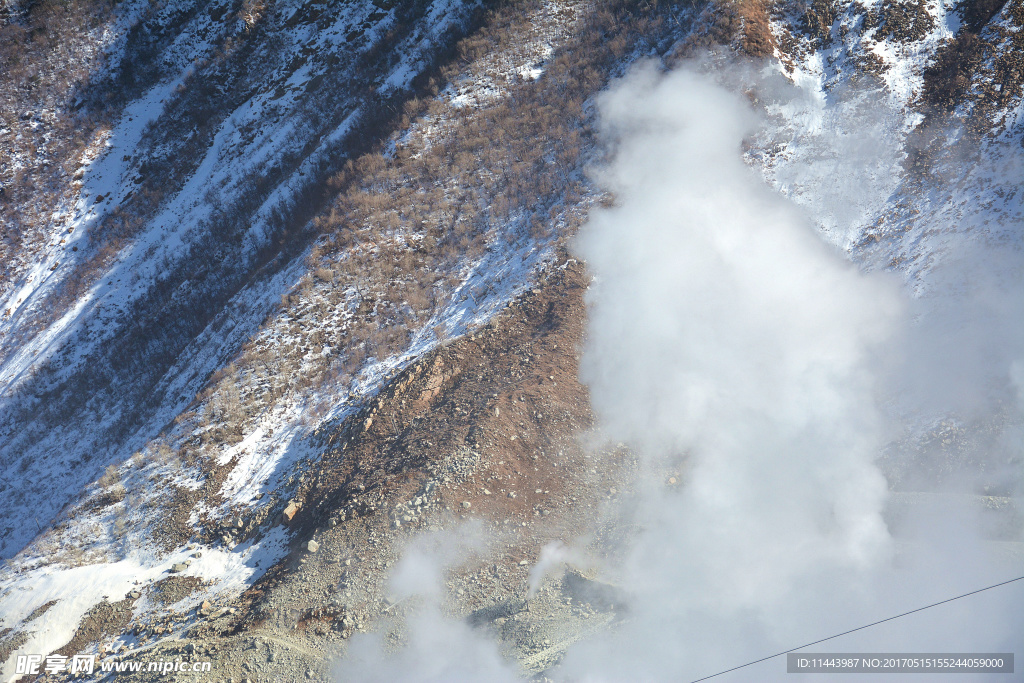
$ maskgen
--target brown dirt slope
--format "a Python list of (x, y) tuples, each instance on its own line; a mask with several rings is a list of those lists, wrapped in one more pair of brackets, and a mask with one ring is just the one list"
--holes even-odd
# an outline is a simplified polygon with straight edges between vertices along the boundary
[[(590, 466), (595, 446), (582, 440), (593, 426), (587, 391), (578, 379), (579, 348), (583, 341), (587, 276), (583, 266), (563, 252), (534, 289), (521, 296), (487, 326), (434, 351), (393, 379), (364, 412), (352, 417), (327, 436), (328, 450), (295, 497), (302, 507), (292, 522), (294, 551), (237, 600), (237, 612), (196, 618), (185, 640), (160, 644), (146, 657), (172, 657), (188, 652), (211, 656), (218, 679), (280, 680), (327, 674), (325, 659), (344, 653), (346, 640), (358, 630), (383, 630), (399, 642), (405, 617), (416, 601), (394, 603), (385, 581), (407, 542), (425, 532), (459, 529), (468, 522), (486, 530), (489, 543), (469, 553), (445, 576), (449, 610), (478, 627), (491, 629), (508, 654), (528, 667), (541, 668), (579, 634), (607, 623), (612, 605), (568, 607), (567, 596), (579, 594), (581, 579), (575, 574), (556, 585), (543, 609), (526, 603), (527, 574), (545, 543), (598, 533), (602, 510), (624, 492), (624, 469), (598, 472)], [(619, 464), (628, 469), (628, 455), (620, 453)]]

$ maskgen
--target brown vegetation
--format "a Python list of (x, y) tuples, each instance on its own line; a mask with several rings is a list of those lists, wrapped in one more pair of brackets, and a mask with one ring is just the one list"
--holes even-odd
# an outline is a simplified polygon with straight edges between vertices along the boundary
[(769, 12), (771, 5), (768, 0), (746, 0), (737, 4), (739, 13), (743, 21), (742, 33), (740, 43), (743, 52), (755, 58), (765, 58), (770, 57), (775, 53), (776, 41), (771, 29)]
[(940, 50), (924, 74), (924, 99), (930, 105), (942, 111), (950, 111), (961, 102), (970, 85), (973, 76), (983, 60), (986, 46), (976, 33), (969, 31), (963, 31)]
[(912, 42), (920, 40), (934, 28), (934, 21), (928, 12), (926, 0), (883, 0), (880, 8), (875, 12), (868, 13), (865, 23), (866, 30), (877, 26), (876, 39), (891, 39), (900, 42)]
[(801, 29), (810, 36), (817, 46), (827, 46), (831, 41), (831, 29), (838, 16), (836, 0), (811, 0), (807, 10), (801, 19)]
[(980, 133), (997, 123), (994, 116), (1010, 102), (1020, 97), (1024, 88), (1024, 10), (1019, 2), (1013, 5), (1008, 13), (1008, 19), (1014, 27), (1009, 30), (1003, 27), (985, 29), (1006, 3), (987, 0), (976, 0), (962, 5), (964, 26), (956, 37), (947, 42), (937, 53), (935, 58), (925, 71), (922, 100), (929, 108), (929, 119), (923, 125), (933, 125), (933, 119), (950, 115), (958, 106), (965, 105), (972, 112), (967, 125), (971, 131)]
[[(958, 6), (964, 23), (969, 31), (977, 33), (983, 29), (988, 23), (1005, 5), (1008, 0), (966, 0)], [(1020, 7), (1019, 1), (1016, 7)]]
[(692, 3), (693, 7), (698, 13), (692, 29), (675, 51), (675, 58), (684, 58), (709, 49), (714, 50), (725, 47), (735, 51), (738, 55), (760, 59), (769, 58), (775, 53), (778, 43), (770, 23), (773, 13), (779, 11), (780, 6), (767, 0), (706, 0)]
[(80, 95), (102, 57), (86, 33), (112, 20), (113, 3), (107, 0), (42, 0), (7, 4), (0, 13), (0, 131), (0, 219), (0, 293), (6, 290), (14, 273), (47, 237), (50, 213), (72, 190), (71, 180), (87, 148), (96, 141), (96, 133), (104, 127), (105, 112), (78, 110)]
[[(491, 54), (509, 53), (523, 38), (511, 30), (523, 8), (496, 9), (480, 31), (456, 45), (457, 59), (440, 74), (430, 90), (483, 77), (493, 79), (503, 94), (476, 107), (459, 107), (444, 96), (411, 100), (404, 106), (402, 123), (408, 132), (392, 139), (392, 152), (372, 151), (348, 162), (328, 183), (337, 196), (313, 223), (322, 235), (308, 258), (309, 270), (296, 289), (282, 297), (282, 314), (268, 325), (289, 341), (268, 346), (261, 335), (244, 347), (231, 367), (215, 375), (198, 399), (205, 405), (203, 442), (212, 445), (235, 442), (246, 434), (255, 415), (286, 397), (295, 400), (326, 384), (347, 387), (371, 358), (381, 359), (399, 352), (445, 303), (460, 268), (478, 259), (492, 243), (510, 245), (571, 235), (584, 215), (580, 203), (587, 191), (583, 174), (584, 158), (593, 144), (582, 102), (605, 83), (611, 66), (641, 40), (648, 40), (669, 28), (656, 13), (636, 12), (626, 3), (600, 9), (587, 18), (577, 41), (549, 59), (539, 80), (508, 79), (505, 73), (481, 66)], [(308, 413), (315, 418), (330, 406), (319, 405)]]

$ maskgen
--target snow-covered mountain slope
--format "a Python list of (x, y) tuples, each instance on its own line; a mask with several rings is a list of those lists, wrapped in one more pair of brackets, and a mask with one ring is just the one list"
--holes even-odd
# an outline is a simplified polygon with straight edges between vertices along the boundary
[[(181, 119), (197, 115), (187, 79), (226, 77), (214, 66), (161, 83), (128, 107), (107, 141), (108, 150), (86, 169), (78, 213), (65, 218), (76, 245), (95, 257), (53, 267), (48, 254), (12, 295), (11, 313), (5, 321), (5, 487), (10, 511), (5, 540), (10, 554), (43, 529), (37, 522), (65, 508), (49, 531), (10, 566), (43, 572), (26, 576), (25, 586), (58, 567), (103, 561), (162, 572), (178, 555), (165, 552), (195, 537), (192, 523), (217, 528), (230, 511), (250, 511), (266, 493), (264, 517), (294, 488), (295, 465), (317, 454), (308, 436), (319, 425), (345, 418), (398, 369), (450, 336), (473, 329), (529, 282), (529, 275), (545, 258), (549, 230), (530, 229), (530, 214), (542, 210), (547, 221), (566, 221), (575, 204), (559, 208), (560, 191), (536, 203), (521, 186), (512, 200), (501, 196), (501, 220), (471, 218), (454, 173), (419, 212), (450, 203), (463, 214), (451, 236), (432, 218), (429, 234), (417, 234), (376, 214), (346, 221), (348, 249), (338, 252), (335, 215), (381, 207), (345, 204), (343, 197), (381, 196), (372, 187), (340, 196), (323, 219), (306, 224), (352, 173), (337, 161), (386, 130), (390, 109), (400, 109), (411, 82), (448, 43), (446, 32), (472, 26), (470, 8), (438, 3), (420, 8), (419, 25), (400, 10), (345, 6), (327, 30), (313, 30), (307, 9), (278, 7), (275, 24), (261, 44), (280, 72), (228, 73), (248, 99), (212, 103), (220, 122), (204, 122), (210, 144), (196, 160), (189, 159), (190, 132)], [(415, 175), (435, 170), (416, 158), (448, 137), (462, 137), (469, 98), (498, 110), (509, 88), (541, 73), (553, 40), (573, 27), (574, 7), (538, 7), (524, 40), (495, 55), (468, 44), (471, 54), (453, 66), (447, 90), (405, 107), (410, 114), (432, 107), (385, 146), (362, 163), (381, 164), (400, 155)], [(374, 21), (387, 28), (388, 50), (377, 44), (379, 63), (359, 64), (359, 51), (344, 51), (348, 71), (328, 49), (339, 35), (371, 51)], [(167, 197), (148, 214), (133, 202), (153, 172), (181, 173), (190, 173), (178, 189), (166, 175)], [(51, 615), (70, 627), (112, 587), (98, 573), (90, 581), (94, 589)], [(58, 315), (52, 306), (95, 267), (104, 274)], [(112, 241), (125, 246), (106, 263), (104, 238), (112, 220), (135, 231)], [(38, 605), (11, 598), (4, 610), (8, 619), (21, 619)], [(191, 45), (210, 20), (204, 14), (174, 45)], [(516, 151), (536, 159), (554, 149), (537, 146)], [(569, 167), (560, 180), (579, 184), (580, 170)], [(225, 574), (212, 573), (224, 590), (238, 590)], [(67, 634), (56, 630), (45, 644), (54, 648)], [(482, 130), (495, 121), (493, 111), (473, 125)], [(97, 487), (84, 487), (114, 462)], [(34, 481), (31, 492), (14, 484), (16, 478)], [(360, 91), (346, 97), (345, 82), (356, 82)], [(324, 178), (339, 167), (343, 173), (325, 187)], [(483, 35), (484, 45), (508, 38)], [(165, 531), (167, 508), (177, 513)], [(209, 377), (234, 356), (234, 365)], [(360, 166), (360, 180), (376, 180)], [(464, 175), (475, 170), (459, 158)]]
[[(512, 461), (515, 435), (496, 448), (475, 434), (536, 424), (538, 448), (561, 453), (568, 421), (540, 395), (531, 415), (521, 415), (524, 391), (510, 395), (487, 365), (549, 353), (555, 358), (535, 380), (555, 397), (580, 386), (554, 368), (574, 366), (578, 331), (565, 332), (559, 310), (581, 311), (573, 262), (562, 250), (600, 197), (586, 170), (603, 157), (595, 132), (594, 95), (637, 60), (654, 57), (670, 67), (691, 59), (745, 95), (767, 123), (745, 148), (745, 159), (771, 186), (807, 211), (828, 241), (866, 269), (896, 272), (921, 301), (954, 287), (938, 265), (978, 249), (1021, 249), (1023, 9), (1020, 2), (830, 2), (589, 3), (557, 0), (501, 3), (177, 0), (93, 8), (95, 25), (77, 31), (63, 26), (66, 48), (29, 54), (33, 70), (46, 75), (73, 58), (85, 75), (73, 82), (48, 82), (53, 96), (40, 98), (18, 80), (19, 104), (33, 109), (0, 132), (7, 192), (18, 204), (3, 216), (5, 260), (0, 296), (0, 551), (0, 648), (7, 678), (17, 654), (83, 651), (157, 652), (174, 638), (224, 639), (223, 666), (238, 666), (235, 635), (268, 626), (337, 618), (337, 629), (302, 648), (333, 648), (355, 629), (389, 613), (381, 578), (394, 550), (379, 536), (422, 523), (410, 501), (432, 499), (440, 516), (487, 506), (457, 487), (473, 470)], [(326, 582), (295, 550), (316, 537), (333, 553), (379, 568), (334, 581), (323, 605), (307, 594), (300, 577)], [(425, 421), (420, 402), (451, 420), (468, 419), (464, 445), (409, 431)], [(494, 513), (538, 525), (537, 535), (514, 552), (532, 552), (545, 532), (546, 503), (519, 510), (515, 490)], [(47, 21), (36, 9), (9, 4), (2, 19), (7, 36)], [(462, 394), (479, 337), (495, 341), (468, 398)], [(17, 170), (54, 168), (50, 184), (13, 182)], [(208, 628), (204, 600), (237, 609)], [(556, 349), (523, 350), (558, 329)], [(341, 581), (367, 582), (336, 606)], [(510, 549), (508, 582), (528, 571)], [(80, 145), (58, 141), (77, 125), (87, 134)], [(554, 489), (526, 475), (520, 491)], [(580, 499), (597, 492), (566, 474)], [(537, 311), (536, 281), (553, 288)], [(420, 474), (431, 484), (400, 500)], [(935, 414), (903, 436), (919, 440)], [(1012, 476), (986, 482), (1014, 494)], [(286, 671), (313, 666), (307, 652)], [(89, 619), (116, 603), (116, 617)], [(488, 323), (507, 320), (518, 337)]]
[[(1021, 65), (1024, 13), (1019, 3), (881, 3), (864, 13), (859, 6), (835, 6), (829, 35), (819, 31), (820, 46), (810, 59), (792, 62), (795, 84), (809, 80), (811, 98), (784, 94), (765, 109), (782, 124), (767, 131), (761, 149), (753, 153), (771, 184), (809, 210), (827, 235), (865, 269), (896, 273), (913, 297), (911, 343), (921, 358), (942, 358), (943, 374), (920, 367), (897, 381), (916, 408), (898, 402), (891, 407), (904, 420), (906, 442), (891, 455), (887, 474), (907, 485), (907, 470), (921, 468), (925, 444), (937, 441), (932, 429), (947, 433), (925, 476), (931, 486), (954, 486), (958, 478), (973, 479), (976, 467), (989, 471), (979, 489), (1015, 491), (1019, 456), (1007, 444), (1019, 428), (1013, 378), (1024, 338), (1015, 320), (1021, 311), (1022, 204), (1019, 187), (1024, 173)], [(789, 44), (793, 55), (807, 49), (813, 37)], [(930, 392), (936, 396), (958, 394), (958, 399), (924, 398)]]
[[(52, 515), (111, 462), (121, 462), (188, 404), (209, 372), (221, 365), (248, 331), (206, 345), (207, 365), (189, 364), (190, 376), (176, 380), (164, 374), (242, 288), (260, 289), (251, 279), (269, 277), (303, 250), (303, 223), (318, 200), (318, 180), (383, 119), (379, 109), (399, 106), (403, 96), (393, 95), (429, 64), (430, 50), (442, 49), (444, 34), (468, 21), (469, 10), (454, 4), (435, 5), (420, 15), (366, 5), (347, 5), (329, 22), (300, 5), (275, 7), (274, 14), (248, 27), (230, 7), (165, 7), (145, 30), (178, 32), (159, 56), (166, 77), (128, 106), (103, 143), (102, 155), (84, 167), (79, 197), (54, 219), (54, 234), (69, 236), (38, 254), (31, 268), (15, 276), (4, 303), (2, 380), (4, 391), (6, 494), (20, 500), (13, 474), (53, 485), (33, 506), (41, 519)], [(272, 294), (250, 294), (245, 323), (250, 333), (288, 283), (271, 279)], [(35, 531), (12, 515), (3, 531), (6, 552), (16, 551)], [(280, 264), (269, 263), (284, 241), (288, 250)], [(154, 391), (163, 376), (177, 391)], [(77, 424), (74, 437), (56, 427)]]

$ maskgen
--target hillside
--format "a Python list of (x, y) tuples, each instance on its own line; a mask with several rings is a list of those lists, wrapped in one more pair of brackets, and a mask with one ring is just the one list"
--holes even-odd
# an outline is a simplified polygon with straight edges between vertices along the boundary
[[(0, 652), (6, 681), (21, 654), (97, 654), (100, 661), (210, 660), (213, 680), (611, 680), (702, 675), (1003, 578), (1024, 560), (1020, 431), (1024, 420), (1020, 178), (1024, 178), (1024, 5), (1018, 0), (586, 2), (571, 0), (243, 0), (5, 2), (0, 14), (0, 337)], [(894, 647), (866, 637), (848, 651), (1007, 647), (1019, 623), (1020, 589), (999, 606), (961, 613), (958, 627)], [(803, 584), (808, 603), (830, 582), (848, 585), (826, 599), (839, 622), (785, 602)], [(958, 556), (910, 590), (911, 573)], [(785, 561), (764, 538), (804, 549)], [(154, 681), (165, 676), (139, 671), (116, 677)]]

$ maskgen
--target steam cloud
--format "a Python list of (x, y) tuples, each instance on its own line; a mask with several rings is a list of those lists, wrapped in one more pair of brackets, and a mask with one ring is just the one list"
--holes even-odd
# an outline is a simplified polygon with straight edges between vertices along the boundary
[[(607, 437), (628, 443), (643, 461), (637, 521), (642, 529), (613, 578), (630, 597), (629, 616), (607, 633), (573, 645), (555, 675), (567, 681), (685, 681), (1013, 576), (1022, 559), (979, 540), (963, 516), (925, 515), (913, 543), (894, 538), (885, 520), (888, 484), (877, 463), (881, 451), (906, 429), (906, 415), (929, 418), (998, 401), (1011, 416), (997, 441), (1019, 460), (1023, 334), (1004, 314), (1022, 313), (1018, 260), (1003, 268), (1012, 286), (974, 278), (979, 264), (991, 267), (990, 253), (949, 264), (949, 277), (975, 282), (948, 305), (925, 307), (888, 275), (860, 271), (822, 239), (801, 209), (771, 190), (741, 161), (742, 144), (761, 124), (744, 98), (686, 67), (667, 73), (643, 63), (599, 97), (600, 124), (612, 157), (596, 180), (616, 197), (616, 205), (595, 211), (576, 246), (596, 277), (588, 296), (589, 328), (582, 374)], [(1012, 651), (1024, 629), (1021, 588), (1004, 588), (818, 646), (817, 651)], [(483, 637), (443, 616), (434, 596), (412, 625), (406, 650), (387, 657), (370, 639), (355, 642), (346, 673), (364, 680), (511, 680), (515, 675)], [(548, 568), (572, 557), (567, 546), (550, 546), (530, 578), (534, 590)], [(783, 660), (716, 680), (782, 680)], [(409, 561), (426, 563), (398, 576), (433, 575), (444, 562), (416, 551)], [(1002, 474), (1008, 493), (1020, 494), (1018, 464)], [(665, 471), (680, 462), (684, 469), (680, 487), (665, 487)], [(959, 349), (969, 363), (948, 371)]]
[(518, 680), (516, 669), (502, 658), (495, 643), (463, 621), (451, 619), (444, 613), (443, 600), (444, 574), (449, 568), (486, 547), (487, 540), (480, 526), (470, 523), (448, 533), (442, 532), (421, 536), (408, 547), (391, 577), (390, 586), (396, 601), (418, 600), (419, 604), (406, 624), (406, 646), (396, 651), (381, 633), (359, 634), (353, 638), (345, 660), (338, 664), (337, 679), (343, 681), (359, 681), (363, 683), (399, 683), (409, 681), (421, 683), (473, 683), (479, 681), (510, 683)]
[[(1021, 340), (1005, 321), (980, 328), (994, 335), (982, 346), (966, 343), (980, 332), (962, 323), (944, 336), (950, 313), (970, 309), (955, 305), (914, 328), (909, 322), (917, 307), (889, 277), (859, 271), (822, 241), (806, 216), (770, 189), (742, 163), (741, 146), (759, 123), (741, 97), (686, 68), (666, 75), (646, 63), (611, 88), (599, 101), (603, 129), (613, 148), (613, 159), (598, 179), (617, 198), (617, 206), (596, 212), (580, 235), (578, 248), (596, 277), (589, 298), (589, 334), (582, 372), (595, 408), (611, 438), (629, 442), (641, 455), (650, 472), (642, 517), (647, 531), (637, 540), (621, 581), (634, 595), (634, 618), (602, 641), (571, 650), (563, 666), (570, 676), (588, 680), (678, 680), (698, 677), (982, 585), (991, 578), (1010, 578), (1012, 570), (966, 529), (947, 528), (930, 543), (898, 548), (884, 520), (888, 485), (875, 460), (898, 431), (882, 406), (899, 387), (920, 386), (924, 377), (945, 376), (950, 353), (906, 353), (905, 341), (929, 339), (933, 348), (960, 344), (980, 366), (963, 369), (965, 376), (931, 384), (934, 411), (956, 405), (966, 386), (982, 392), (995, 374), (1005, 377)], [(895, 640), (892, 629), (880, 628), (824, 647), (849, 651), (908, 651), (914, 642), (931, 651), (1010, 647), (1022, 621), (989, 597), (902, 625), (914, 634)], [(657, 474), (666, 462), (683, 454), (688, 468), (681, 493), (666, 493)], [(913, 411), (923, 396), (903, 397), (904, 409)], [(973, 321), (997, 322), (998, 316), (980, 314)], [(760, 681), (780, 669), (757, 669)]]

